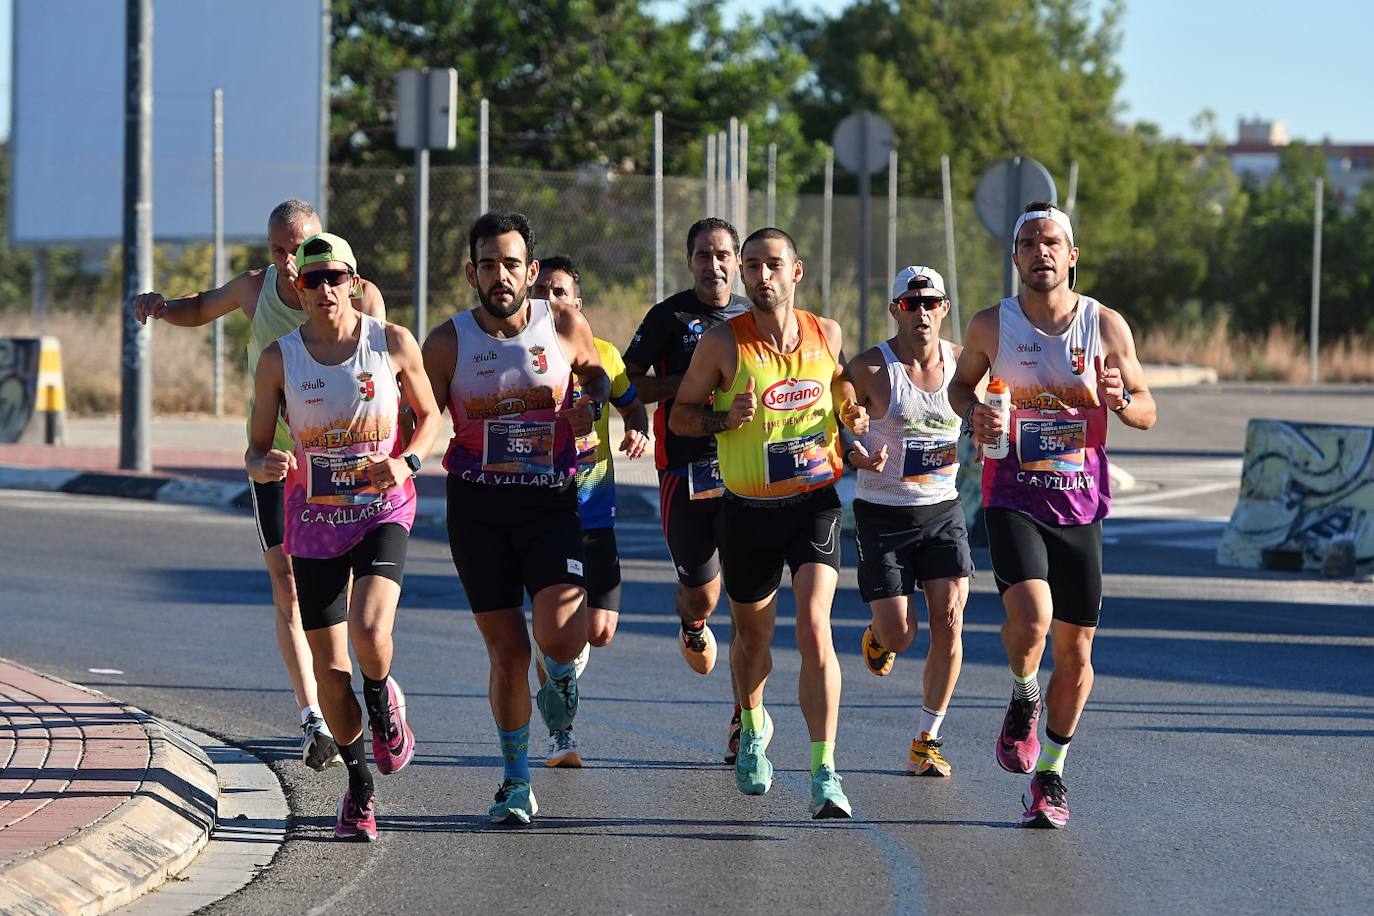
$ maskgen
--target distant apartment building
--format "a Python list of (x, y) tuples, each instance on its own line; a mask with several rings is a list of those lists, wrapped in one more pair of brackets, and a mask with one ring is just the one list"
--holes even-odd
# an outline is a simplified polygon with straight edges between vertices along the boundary
[[(1223, 150), (1236, 174), (1265, 183), (1278, 171), (1280, 150), (1291, 142), (1283, 121), (1241, 118), (1239, 122), (1237, 142), (1224, 146)], [(1327, 180), (1337, 206), (1348, 206), (1374, 173), (1374, 143), (1335, 143), (1325, 140), (1318, 144), (1327, 162)]]

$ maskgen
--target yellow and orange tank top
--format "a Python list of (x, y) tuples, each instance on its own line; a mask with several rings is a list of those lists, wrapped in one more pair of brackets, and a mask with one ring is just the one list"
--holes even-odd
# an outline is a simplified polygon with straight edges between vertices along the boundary
[(799, 325), (799, 343), (791, 353), (782, 353), (761, 338), (752, 311), (730, 319), (729, 324), (735, 336), (738, 366), (730, 388), (713, 392), (714, 410), (727, 413), (736, 394), (743, 392), (752, 378), (758, 403), (753, 420), (738, 428), (717, 434), (720, 468), (726, 489), (738, 496), (756, 499), (779, 499), (832, 485), (841, 475), (841, 462), (837, 444), (837, 425), (829, 386), (838, 363), (815, 315), (804, 311), (794, 311)]

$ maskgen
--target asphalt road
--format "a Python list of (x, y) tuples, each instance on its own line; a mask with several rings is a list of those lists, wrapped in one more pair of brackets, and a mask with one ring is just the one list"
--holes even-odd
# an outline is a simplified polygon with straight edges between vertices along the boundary
[[(531, 829), (489, 827), (484, 815), (501, 773), (485, 691), (487, 661), (438, 529), (416, 532), (397, 630), (396, 675), (405, 687), (420, 750), (410, 769), (379, 781), (381, 843), (368, 846), (333, 843), (330, 834), (342, 773), (310, 773), (296, 759), (295, 709), (272, 641), (270, 596), (249, 518), (241, 514), (96, 498), (1, 491), (0, 653), (239, 743), (268, 760), (284, 782), (293, 813), (287, 841), (271, 869), (213, 913), (381, 911), (559, 913), (758, 912), (1367, 912), (1374, 897), (1374, 818), (1365, 781), (1374, 732), (1374, 587), (1294, 575), (1220, 570), (1211, 561), (1221, 522), (1233, 503), (1241, 442), (1198, 432), (1222, 427), (1210, 413), (1248, 409), (1248, 395), (1162, 394), (1166, 417), (1153, 439), (1119, 438), (1121, 461), (1140, 481), (1106, 526), (1106, 604), (1096, 652), (1097, 686), (1067, 760), (1072, 823), (1060, 832), (1018, 830), (1024, 779), (998, 770), (991, 750), (1010, 688), (997, 630), (1002, 613), (989, 574), (979, 574), (967, 613), (965, 669), (945, 726), (951, 780), (914, 780), (903, 776), (904, 756), (915, 722), (924, 636), (884, 680), (864, 672), (857, 645), (868, 614), (854, 591), (851, 554), (833, 616), (845, 688), (837, 760), (857, 816), (850, 823), (807, 819), (807, 739), (796, 699), (797, 659), (784, 600), (767, 703), (779, 729), (770, 752), (780, 776), (763, 799), (742, 797), (719, 759), (730, 709), (725, 665), (706, 678), (691, 673), (676, 651), (671, 569), (653, 523), (624, 525), (625, 610), (615, 644), (592, 654), (578, 726), (589, 768), (534, 774), (542, 815)], [(1370, 412), (1374, 398), (1353, 397), (1338, 409)]]

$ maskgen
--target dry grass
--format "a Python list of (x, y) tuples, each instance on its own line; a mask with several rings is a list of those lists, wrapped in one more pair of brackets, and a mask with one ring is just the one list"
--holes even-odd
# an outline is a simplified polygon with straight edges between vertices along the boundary
[[(1195, 364), (1216, 369), (1221, 379), (1304, 383), (1309, 379), (1308, 343), (1289, 326), (1277, 325), (1258, 335), (1233, 332), (1224, 318), (1210, 326), (1155, 330), (1141, 335), (1137, 343), (1141, 362), (1164, 364)], [(1319, 380), (1326, 382), (1374, 382), (1374, 335), (1353, 335), (1321, 347), (1318, 356)]]
[[(65, 311), (50, 313), (43, 332), (60, 340), (68, 411), (81, 415), (116, 413), (119, 409), (121, 328), (116, 309), (110, 308), (84, 315)], [(210, 413), (213, 409), (213, 370), (210, 347), (211, 328), (181, 328), (159, 325), (155, 332), (152, 353), (154, 411), (161, 414)], [(244, 415), (249, 391), (242, 350), (226, 342), (224, 354), (224, 402), (226, 415)], [(0, 336), (34, 336), (37, 330), (29, 316), (0, 314)]]

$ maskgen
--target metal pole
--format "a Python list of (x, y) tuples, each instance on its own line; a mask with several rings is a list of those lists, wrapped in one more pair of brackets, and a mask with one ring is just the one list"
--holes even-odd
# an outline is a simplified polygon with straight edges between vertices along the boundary
[(717, 134), (716, 144), (717, 160), (715, 176), (715, 211), (712, 215), (727, 219), (729, 215), (726, 193), (726, 179), (728, 155), (728, 133), (720, 130)]
[[(213, 200), (212, 204), (213, 234), (212, 267), (212, 288), (218, 289), (224, 285), (226, 268), (223, 226), (223, 92), (217, 87), (212, 94), (213, 152)], [(214, 415), (223, 416), (223, 316), (214, 319), (212, 332)]]
[(123, 217), (123, 271), (124, 291), (122, 339), (120, 468), (145, 472), (152, 470), (150, 434), (152, 326), (138, 323), (132, 303), (137, 295), (153, 288), (152, 209), (152, 128), (153, 0), (126, 0), (126, 55)]
[[(414, 259), (415, 333), (417, 340), (422, 340), (428, 324), (427, 311), (429, 254), (430, 150), (423, 145), (415, 149), (415, 195), (414, 202), (415, 218)], [(421, 104), (419, 109), (427, 124), (428, 102), (428, 74), (423, 70), (420, 85)], [(422, 132), (423, 142), (427, 142), (429, 134), (427, 126)]]
[(489, 104), (487, 99), (483, 98), (480, 102), (479, 115), (479, 207), (480, 213), (485, 214), (489, 209)]
[[(1022, 183), (1021, 178), (1021, 157), (1014, 157), (1012, 167), (1006, 170), (1004, 221), (1003, 240), (1007, 238), (1018, 217), (1018, 212), (1026, 202), (1020, 200)], [(1004, 296), (1009, 298), (1017, 295), (1017, 279), (1007, 247), (1003, 247), (1004, 283)]]
[(962, 343), (962, 324), (960, 318), (955, 251), (955, 242), (952, 207), (952, 196), (950, 163), (948, 155), (942, 155), (941, 160), (945, 239), (947, 258), (947, 291), (951, 299), (952, 335), (955, 343)]
[(705, 150), (705, 178), (704, 201), (704, 215), (708, 217), (715, 215), (716, 208), (715, 191), (717, 155), (716, 148), (716, 135), (714, 132), (707, 135)]
[(738, 118), (732, 117), (729, 121), (727, 144), (726, 167), (724, 175), (726, 209), (725, 218), (739, 229), (737, 213), (738, 170), (739, 128)]
[[(887, 225), (888, 238), (887, 253), (887, 273), (885, 282), (890, 282), (890, 278), (895, 277), (897, 269), (897, 255), (898, 157), (895, 147), (889, 151), (888, 164), (888, 202)], [(887, 330), (890, 337), (896, 334), (896, 321), (888, 308)]]
[(654, 116), (654, 259), (655, 266), (654, 279), (654, 302), (661, 302), (664, 298), (664, 276), (665, 270), (663, 237), (664, 237), (664, 194), (663, 158), (664, 140), (663, 115), (661, 111), (655, 111)]
[(832, 237), (834, 157), (833, 149), (828, 148), (824, 168), (823, 198), (822, 247), (822, 316), (831, 316)]
[(766, 222), (768, 226), (776, 226), (776, 186), (777, 164), (777, 143), (769, 143), (767, 148), (768, 162), (766, 201)]
[(868, 347), (868, 289), (871, 271), (871, 259), (870, 244), (871, 238), (870, 211), (871, 177), (868, 173), (869, 139), (868, 113), (860, 113), (860, 136), (858, 160), (862, 167), (858, 176), (859, 186), (859, 240), (858, 327), (859, 339), (856, 353)]
[(1067, 196), (1064, 209), (1071, 219), (1074, 217), (1076, 208), (1076, 200), (1078, 181), (1079, 164), (1076, 159), (1071, 161), (1068, 176), (1068, 183)]
[(332, 84), (331, 71), (331, 34), (332, 28), (330, 0), (320, 0), (321, 18), (320, 44), (321, 52), (320, 97), (319, 172), (316, 211), (322, 227), (328, 227), (328, 205), (330, 130), (331, 126), (330, 89)]
[(40, 247), (34, 249), (32, 277), (32, 309), (33, 323), (38, 334), (42, 335), (45, 329), (46, 319), (46, 309), (48, 294), (48, 266), (46, 248)]
[(1315, 182), (1313, 251), (1312, 262), (1311, 321), (1309, 343), (1310, 383), (1315, 384), (1319, 381), (1318, 361), (1321, 272), (1321, 258), (1324, 200), (1324, 177), (1316, 177)]
[(748, 209), (748, 164), (749, 130), (747, 123), (741, 123), (740, 128), (740, 139), (738, 151), (738, 160), (737, 218), (735, 224), (740, 233), (745, 233), (749, 224)]

